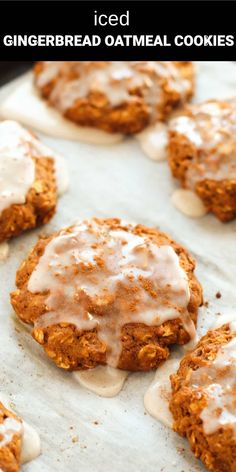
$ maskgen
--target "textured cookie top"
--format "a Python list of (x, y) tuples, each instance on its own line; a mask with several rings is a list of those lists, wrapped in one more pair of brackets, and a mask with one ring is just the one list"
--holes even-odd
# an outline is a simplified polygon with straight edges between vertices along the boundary
[(4, 209), (8, 208), (13, 204), (21, 204), (25, 203), (28, 191), (32, 188), (35, 178), (35, 162), (34, 158), (47, 157), (55, 158), (55, 154), (48, 148), (44, 145), (32, 134), (15, 121), (7, 121), (0, 122), (0, 215)]
[(192, 371), (190, 379), (190, 384), (193, 389), (198, 389), (200, 401), (203, 392), (206, 397), (206, 405), (201, 412), (200, 417), (203, 422), (203, 427), (206, 434), (211, 434), (219, 430), (221, 427), (228, 426), (232, 428), (234, 435), (236, 435), (236, 322), (230, 324), (230, 329), (234, 337), (219, 348), (213, 361), (209, 356), (209, 360), (196, 370)]
[[(37, 87), (41, 89), (45, 89), (50, 85), (50, 89), (48, 98), (51, 103), (63, 112), (72, 107), (76, 100), (99, 94), (106, 98), (106, 103), (112, 107), (116, 107), (127, 102), (134, 102), (143, 98), (150, 108), (150, 112), (154, 119), (158, 108), (162, 104), (164, 94), (177, 94), (180, 101), (185, 99), (191, 92), (193, 83), (181, 74), (181, 69), (176, 63), (172, 62), (142, 61), (143, 62), (129, 61), (94, 62), (88, 61), (81, 62), (77, 61), (71, 62), (48, 62), (43, 62), (40, 70), (35, 79)], [(100, 103), (96, 100), (94, 104), (99, 107), (104, 105), (102, 98)]]
[(107, 220), (91, 219), (80, 223), (68, 229), (63, 230), (50, 240), (29, 279), (28, 290), (33, 293), (45, 293), (46, 312), (35, 320), (35, 327), (43, 327), (65, 322), (75, 324), (80, 331), (97, 329), (98, 338), (108, 346), (107, 364), (117, 366), (122, 348), (121, 339), (121, 329), (125, 324), (140, 323), (151, 326), (159, 326), (167, 320), (180, 318), (186, 330), (193, 337), (195, 333), (195, 328), (187, 309), (190, 297), (188, 276), (180, 264), (179, 257), (171, 245), (166, 244), (158, 245), (149, 233), (138, 232), (138, 226), (122, 224), (119, 220)]
[(218, 180), (231, 179), (236, 179), (236, 100), (220, 101), (211, 100), (198, 105), (189, 106), (184, 113), (172, 120), (170, 126), (170, 132), (174, 132), (184, 137), (195, 150), (190, 161), (189, 159), (185, 177), (186, 186), (190, 188), (194, 188), (197, 182), (208, 179)]

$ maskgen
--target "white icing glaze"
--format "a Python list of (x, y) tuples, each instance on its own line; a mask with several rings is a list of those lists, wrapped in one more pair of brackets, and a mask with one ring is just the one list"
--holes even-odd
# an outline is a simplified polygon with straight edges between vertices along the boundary
[(67, 166), (64, 158), (58, 154), (54, 154), (53, 156), (55, 163), (56, 180), (57, 184), (57, 190), (58, 196), (60, 196), (64, 194), (68, 189), (69, 185), (69, 176)]
[[(0, 442), (0, 448), (7, 444), (12, 440), (14, 433), (20, 433), (22, 436), (21, 459), (22, 464), (29, 462), (36, 458), (40, 453), (41, 446), (40, 445), (40, 438), (36, 430), (26, 422), (24, 420), (21, 422), (15, 419), (7, 418), (4, 423), (0, 425), (0, 433), (3, 437)], [(0, 401), (8, 410), (12, 411), (11, 404), (7, 396), (1, 392), (0, 395)]]
[(16, 120), (29, 127), (34, 128), (48, 135), (63, 139), (69, 139), (78, 141), (82, 141), (93, 144), (113, 144), (122, 140), (123, 136), (117, 133), (110, 134), (103, 131), (92, 128), (78, 126), (65, 118), (55, 109), (48, 106), (46, 102), (39, 97), (32, 84), (32, 74), (28, 74), (24, 79), (10, 94), (0, 105), (0, 114), (2, 118)]
[(28, 282), (28, 288), (32, 293), (50, 291), (46, 298), (47, 312), (36, 321), (36, 327), (51, 325), (62, 322), (67, 322), (76, 325), (78, 329), (86, 330), (97, 329), (99, 339), (107, 346), (107, 363), (113, 367), (117, 366), (122, 347), (121, 340), (121, 330), (124, 325), (132, 322), (158, 326), (167, 320), (181, 318), (183, 325), (192, 338), (195, 334), (195, 328), (187, 310), (190, 294), (187, 276), (185, 272), (180, 266), (178, 257), (172, 247), (167, 245), (158, 247), (146, 238), (133, 234), (133, 225), (129, 225), (129, 232), (119, 229), (112, 229), (107, 225), (94, 219), (79, 223), (68, 231), (62, 230), (59, 235), (51, 240), (46, 247), (43, 255), (40, 259)]
[(13, 204), (18, 204), (25, 203), (27, 194), (35, 179), (35, 163), (33, 157), (39, 158), (43, 156), (52, 157), (55, 161), (55, 165), (57, 181), (58, 193), (61, 194), (65, 191), (68, 185), (68, 174), (62, 157), (58, 155), (42, 143), (28, 131), (15, 121), (7, 120), (0, 122), (0, 215), (4, 209), (9, 207)]
[(166, 148), (168, 140), (167, 125), (163, 123), (159, 122), (154, 125), (149, 126), (143, 131), (136, 136), (144, 153), (150, 158), (158, 161), (166, 159), (167, 155), (167, 148)]
[(170, 129), (179, 133), (186, 137), (188, 141), (192, 142), (196, 148), (196, 155), (193, 156), (185, 176), (185, 185), (187, 188), (194, 189), (197, 183), (203, 180), (209, 179), (215, 180), (236, 179), (236, 99), (221, 102), (211, 101), (196, 105), (191, 107), (188, 116), (179, 116), (172, 120), (170, 124)]
[(194, 120), (189, 118), (188, 116), (179, 116), (170, 121), (169, 125), (171, 130), (173, 130), (187, 137), (189, 141), (191, 141), (195, 146), (200, 147), (202, 143), (202, 139), (200, 134), (196, 128), (196, 126)]
[(8, 256), (9, 252), (9, 244), (6, 242), (2, 242), (4, 243), (0, 243), (0, 261), (5, 261)]
[(24, 203), (27, 193), (34, 182), (35, 172), (35, 166), (33, 161), (30, 156), (31, 150), (27, 132), (16, 123), (9, 121), (4, 121), (0, 123), (0, 215), (3, 210), (14, 204)]
[(23, 421), (23, 438), (21, 452), (21, 463), (24, 464), (33, 460), (40, 455), (41, 449), (40, 438), (36, 430), (30, 425), (27, 422)]
[(12, 441), (13, 437), (17, 433), (21, 435), (23, 430), (22, 423), (16, 419), (14, 418), (8, 417), (4, 419), (3, 423), (0, 424), (0, 438), (1, 436), (0, 443), (0, 448), (4, 447)]
[(104, 95), (109, 105), (116, 107), (126, 102), (134, 102), (138, 100), (138, 93), (130, 93), (138, 90), (142, 95), (149, 106), (151, 114), (154, 118), (158, 118), (158, 105), (162, 103), (163, 99), (163, 88), (162, 81), (168, 84), (168, 89), (180, 95), (180, 100), (185, 98), (191, 85), (188, 80), (183, 79), (179, 70), (173, 62), (141, 61), (127, 61), (93, 62), (87, 61), (62, 62), (64, 61), (52, 62), (48, 61), (43, 63), (42, 71), (36, 76), (35, 81), (39, 87), (44, 87), (55, 79), (54, 87), (49, 94), (49, 101), (57, 108), (63, 112), (69, 109), (75, 104), (76, 100), (89, 96), (95, 93), (99, 93)]
[(206, 434), (211, 434), (215, 432), (220, 428), (226, 426), (232, 428), (234, 436), (236, 433), (236, 407), (235, 403), (236, 383), (236, 338), (234, 338), (226, 344), (223, 344), (218, 351), (215, 359), (207, 365), (201, 367), (195, 371), (193, 371), (190, 380), (192, 387), (198, 389), (199, 399), (200, 399), (203, 392), (206, 397), (207, 403), (201, 412), (200, 417), (202, 419), (204, 430)]
[(100, 396), (107, 397), (113, 397), (117, 395), (121, 390), (128, 375), (128, 372), (123, 370), (115, 369), (109, 366), (98, 366), (95, 368), (81, 371), (77, 371), (72, 374), (76, 381), (80, 383), (84, 387)]
[(172, 195), (171, 200), (174, 206), (180, 211), (186, 215), (193, 218), (197, 218), (202, 217), (207, 214), (207, 210), (202, 201), (197, 194), (190, 190), (184, 189), (176, 189)]
[(34, 152), (37, 157), (45, 156), (50, 157), (54, 160), (55, 164), (55, 169), (57, 188), (57, 192), (59, 196), (65, 193), (68, 188), (69, 184), (69, 177), (67, 168), (65, 160), (62, 156), (53, 150), (33, 136), (28, 132), (27, 132), (31, 141), (32, 147), (34, 148)]
[(171, 392), (170, 375), (176, 372), (179, 365), (179, 359), (175, 358), (172, 358), (163, 363), (163, 365), (158, 368), (155, 374), (155, 376), (144, 396), (144, 405), (149, 414), (161, 422), (167, 427), (172, 428), (173, 420), (171, 413), (169, 409), (169, 401)]

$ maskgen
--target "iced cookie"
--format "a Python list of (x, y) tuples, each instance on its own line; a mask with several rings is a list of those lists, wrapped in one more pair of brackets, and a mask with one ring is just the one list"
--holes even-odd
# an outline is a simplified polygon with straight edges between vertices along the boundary
[[(201, 202), (196, 202), (191, 196), (191, 205), (192, 211), (200, 215), (204, 213), (203, 204), (207, 213), (212, 211), (223, 223), (232, 220), (236, 215), (236, 100), (218, 101), (212, 100), (201, 104), (189, 106), (184, 113), (172, 120), (170, 125), (168, 150), (170, 166), (173, 176), (179, 180), (183, 188), (196, 194)], [(186, 194), (186, 198), (178, 193), (178, 198), (185, 199), (187, 203), (190, 197)], [(186, 213), (191, 211), (187, 208)]]
[(0, 400), (0, 470), (4, 472), (19, 472), (21, 464), (28, 462), (36, 458), (40, 453), (40, 440), (37, 432), (20, 418), (11, 410), (6, 408)]
[(34, 70), (35, 76), (35, 84), (44, 99), (67, 118), (80, 125), (93, 127), (114, 133), (132, 134), (139, 132), (152, 122), (165, 119), (171, 110), (191, 97), (194, 90), (194, 70), (191, 62), (126, 61), (120, 62), (107, 62), (75, 61), (47, 62), (37, 62)]
[(235, 472), (236, 458), (236, 326), (235, 322), (212, 331), (208, 332), (200, 341), (195, 349), (184, 357), (176, 374), (171, 376), (172, 390), (172, 395), (170, 403), (170, 408), (174, 418), (174, 428), (181, 436), (186, 436), (196, 457), (202, 460), (209, 470), (216, 472)]
[(50, 358), (61, 368), (71, 370), (92, 368), (100, 364), (133, 371), (145, 371), (155, 368), (169, 356), (169, 345), (186, 343), (194, 336), (198, 309), (202, 302), (202, 292), (201, 287), (194, 274), (195, 262), (186, 250), (156, 229), (151, 229), (141, 225), (126, 224), (117, 219), (98, 219), (94, 218), (65, 229), (51, 236), (40, 240), (18, 270), (16, 278), (17, 289), (10, 297), (14, 309), (21, 320), (34, 325), (32, 334), (36, 341), (40, 343)]
[(33, 135), (16, 122), (12, 121), (2, 121), (0, 124), (0, 242), (18, 235), (24, 231), (46, 223), (51, 219), (54, 214), (56, 207), (58, 193), (60, 193), (60, 185), (63, 179), (57, 178), (57, 165), (56, 154), (41, 142)]
[(6, 409), (0, 401), (0, 469), (6, 472), (15, 472), (19, 471), (20, 463), (20, 454), (22, 442), (22, 423), (21, 419), (17, 417), (14, 413)]

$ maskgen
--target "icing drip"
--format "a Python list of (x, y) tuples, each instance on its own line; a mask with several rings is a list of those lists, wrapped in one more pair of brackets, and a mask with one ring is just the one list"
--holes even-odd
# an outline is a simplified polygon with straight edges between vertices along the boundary
[(207, 210), (201, 199), (199, 198), (197, 194), (190, 190), (180, 188), (174, 191), (172, 195), (171, 200), (174, 206), (180, 211), (184, 214), (190, 217), (194, 218), (198, 218), (202, 217), (207, 214)]
[(155, 418), (166, 426), (172, 428), (173, 419), (171, 413), (169, 409), (169, 401), (171, 393), (170, 375), (174, 373), (177, 369), (179, 365), (179, 359), (173, 358), (168, 360), (161, 366), (157, 370), (154, 378), (147, 390), (144, 397), (144, 405), (149, 414)]
[(5, 261), (7, 259), (9, 252), (9, 244), (6, 242), (2, 242), (4, 243), (0, 243), (0, 262), (3, 261)]
[(100, 396), (107, 397), (113, 397), (117, 395), (121, 390), (128, 375), (128, 372), (107, 366), (97, 366), (96, 368), (92, 369), (77, 371), (72, 373), (72, 374), (76, 381), (80, 383), (84, 387)]
[(167, 144), (168, 140), (167, 125), (159, 122), (154, 125), (149, 126), (143, 131), (136, 136), (144, 153), (150, 158), (154, 160), (158, 161), (166, 159), (167, 155)]
[(21, 463), (24, 464), (33, 460), (40, 455), (41, 449), (40, 438), (36, 430), (30, 425), (27, 422), (23, 421), (23, 436), (21, 454)]

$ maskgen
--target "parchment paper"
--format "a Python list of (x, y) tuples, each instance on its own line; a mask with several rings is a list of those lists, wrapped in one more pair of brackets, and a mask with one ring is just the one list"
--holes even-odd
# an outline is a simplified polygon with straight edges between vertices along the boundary
[[(10, 255), (6, 262), (0, 264), (1, 293), (0, 302), (0, 320), (1, 360), (0, 379), (2, 391), (9, 396), (16, 411), (37, 428), (40, 434), (42, 445), (41, 457), (21, 468), (25, 472), (50, 472), (54, 471), (73, 472), (138, 472), (194, 472), (205, 470), (189, 451), (187, 442), (146, 414), (143, 405), (143, 395), (155, 373), (130, 375), (121, 393), (115, 398), (101, 398), (79, 386), (72, 378), (71, 374), (63, 371), (53, 365), (30, 335), (26, 328), (15, 319), (9, 301), (9, 292), (14, 289), (15, 270), (37, 239), (38, 234), (44, 232), (49, 233), (76, 220), (95, 215), (101, 217), (115, 216), (153, 226), (159, 227), (188, 248), (197, 260), (197, 274), (204, 288), (205, 298), (209, 303), (209, 309), (202, 309), (199, 321), (199, 333), (205, 332), (222, 313), (232, 313), (236, 306), (235, 284), (236, 280), (236, 253), (235, 249), (236, 223), (222, 224), (210, 215), (198, 220), (189, 219), (177, 211), (170, 202), (171, 193), (177, 185), (172, 179), (166, 162), (156, 163), (144, 156), (136, 141), (131, 138), (112, 146), (97, 146), (54, 139), (42, 136), (43, 141), (53, 147), (66, 157), (70, 174), (70, 189), (59, 201), (57, 214), (45, 228), (25, 234), (10, 243)], [(198, 63), (197, 100), (208, 98), (231, 96), (236, 93), (236, 66), (232, 63), (209, 63)], [(0, 98), (8, 92), (8, 86), (1, 91)], [(217, 290), (223, 295), (219, 300), (215, 296)]]

